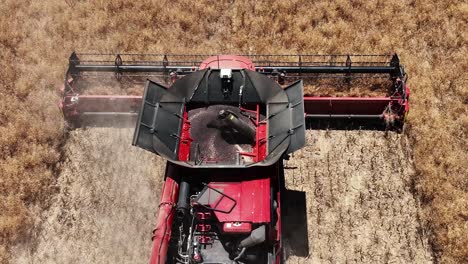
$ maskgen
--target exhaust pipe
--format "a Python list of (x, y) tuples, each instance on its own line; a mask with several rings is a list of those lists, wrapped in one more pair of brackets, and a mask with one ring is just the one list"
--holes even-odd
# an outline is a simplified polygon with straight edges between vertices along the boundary
[[(266, 230), (265, 225), (262, 225), (251, 232), (249, 236), (241, 241), (238, 246), (238, 248), (240, 251), (237, 256), (232, 260), (237, 261), (243, 257), (245, 253), (247, 248), (252, 247), (264, 242), (266, 239)], [(252, 256), (248, 255), (249, 259), (255, 261), (256, 257), (252, 258)]]
[(182, 221), (185, 217), (189, 211), (189, 203), (188, 199), (189, 199), (190, 184), (183, 179), (182, 178), (179, 189), (179, 194), (176, 209), (176, 216), (179, 221)]
[(239, 248), (247, 248), (252, 247), (259, 244), (264, 242), (266, 239), (266, 230), (265, 225), (262, 225), (251, 232), (251, 234), (246, 238), (242, 240), (239, 244)]

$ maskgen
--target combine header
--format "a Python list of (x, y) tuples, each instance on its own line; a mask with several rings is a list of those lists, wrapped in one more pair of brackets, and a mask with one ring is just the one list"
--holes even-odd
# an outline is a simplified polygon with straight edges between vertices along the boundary
[[(405, 84), (406, 75), (397, 55), (262, 55), (228, 56), (193, 55), (109, 54), (79, 54), (73, 53), (70, 57), (61, 105), (66, 119), (71, 126), (79, 125), (84, 116), (110, 116), (137, 115), (141, 104), (144, 82), (148, 79), (169, 85), (187, 75), (206, 68), (228, 67), (235, 62), (239, 63), (246, 69), (266, 75), (282, 86), (303, 79), (307, 87), (319, 87), (315, 90), (307, 92), (304, 101), (306, 118), (311, 125), (327, 120), (366, 121), (361, 123), (365, 125), (372, 121), (372, 124), (382, 123), (388, 129), (398, 130), (402, 128), (408, 108), (409, 90)], [(358, 85), (366, 89), (379, 89), (380, 94), (369, 96), (360, 95), (335, 97), (330, 96), (347, 89), (349, 85), (353, 86)]]
[[(61, 104), (65, 118), (70, 126), (86, 125), (89, 117), (99, 117), (98, 121), (119, 116), (133, 116), (136, 123), (133, 144), (168, 159), (156, 226), (153, 235), (153, 248), (150, 263), (279, 263), (283, 260), (282, 249), (281, 207), (284, 202), (284, 185), (283, 158), (304, 146), (306, 123), (312, 126), (328, 120), (378, 122), (388, 129), (401, 130), (408, 107), (409, 90), (405, 84), (406, 76), (397, 56), (375, 55), (246, 55), (242, 56), (164, 55), (141, 55), (137, 54), (99, 55), (72, 53)], [(317, 96), (303, 96), (303, 79), (307, 85), (327, 87), (334, 90), (357, 83), (363, 86), (376, 79), (383, 80), (385, 95), (376, 97), (331, 97), (319, 91)], [(334, 80), (335, 86), (324, 80)]]

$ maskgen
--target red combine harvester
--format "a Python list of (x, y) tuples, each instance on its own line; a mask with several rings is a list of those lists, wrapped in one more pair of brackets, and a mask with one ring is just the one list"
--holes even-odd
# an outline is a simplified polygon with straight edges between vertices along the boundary
[[(408, 110), (409, 89), (405, 84), (406, 76), (397, 55), (281, 55), (207, 56), (201, 55), (79, 54), (73, 53), (70, 58), (61, 106), (69, 127), (90, 125), (87, 120), (98, 117), (96, 125), (101, 126), (106, 120), (121, 116), (133, 116), (137, 123), (132, 144), (168, 159), (153, 242), (151, 263), (281, 263), (284, 259), (282, 244), (282, 226), (285, 198), (283, 159), (305, 145), (305, 129), (320, 124), (341, 123), (380, 126), (386, 129), (401, 130)], [(320, 85), (331, 79), (341, 87), (357, 83), (367, 84), (369, 80), (384, 79), (386, 96), (372, 97), (339, 97), (319, 96), (303, 97), (303, 79), (309, 85)], [(112, 91), (112, 95), (94, 95), (105, 91)], [(143, 93), (140, 87), (146, 82)]]

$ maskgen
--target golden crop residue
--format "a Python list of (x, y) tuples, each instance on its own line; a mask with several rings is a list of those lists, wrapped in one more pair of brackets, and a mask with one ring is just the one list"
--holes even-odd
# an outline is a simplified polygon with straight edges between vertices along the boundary
[(410, 112), (406, 132), (411, 140), (416, 171), (412, 187), (423, 203), (423, 219), (431, 233), (431, 239), (436, 257), (443, 263), (467, 261), (468, 181), (467, 107), (468, 97), (468, 77), (467, 34), (468, 5), (460, 1), (343, 1), (259, 1), (154, 1), (146, 0), (130, 2), (122, 0), (106, 1), (23, 1), (5, 0), (0, 7), (0, 58), (2, 66), (0, 73), (0, 201), (0, 263), (9, 259), (9, 246), (26, 239), (32, 228), (29, 213), (31, 206), (47, 206), (49, 194), (54, 193), (55, 165), (60, 159), (60, 147), (63, 142), (63, 121), (56, 104), (58, 97), (55, 91), (61, 84), (70, 52), (74, 50), (90, 52), (193, 53), (384, 53), (397, 51), (409, 75), (409, 84), (412, 88)]

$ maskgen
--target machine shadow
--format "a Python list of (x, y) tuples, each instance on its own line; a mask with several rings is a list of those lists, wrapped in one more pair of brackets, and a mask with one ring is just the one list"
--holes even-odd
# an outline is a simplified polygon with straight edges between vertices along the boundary
[(292, 255), (300, 257), (306, 257), (309, 253), (308, 230), (307, 226), (306, 193), (301, 191), (290, 190), (286, 190), (282, 194), (282, 230), (283, 244), (285, 256), (286, 259)]

